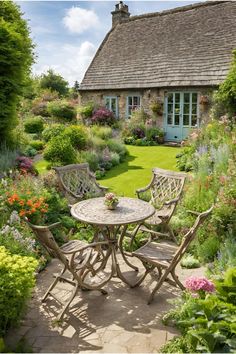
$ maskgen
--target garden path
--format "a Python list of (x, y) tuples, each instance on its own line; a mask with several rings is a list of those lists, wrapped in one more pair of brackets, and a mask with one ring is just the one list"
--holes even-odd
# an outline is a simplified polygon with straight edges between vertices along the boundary
[[(180, 295), (180, 291), (164, 284), (151, 305), (146, 304), (151, 278), (147, 278), (145, 285), (139, 288), (131, 289), (116, 279), (111, 281), (106, 288), (109, 294), (105, 296), (97, 292), (83, 292), (75, 298), (69, 312), (66, 316), (64, 322), (59, 327), (54, 321), (56, 310), (56, 301), (48, 299), (46, 304), (42, 305), (39, 299), (51, 282), (53, 273), (58, 272), (60, 266), (57, 261), (53, 260), (44, 271), (39, 274), (35, 293), (29, 305), (28, 311), (19, 328), (11, 330), (6, 339), (6, 343), (14, 348), (18, 341), (24, 339), (34, 352), (83, 353), (151, 353), (158, 352), (161, 346), (176, 334), (176, 329), (164, 326), (161, 321), (162, 316), (171, 308), (171, 304), (166, 301)], [(191, 275), (203, 275), (203, 269), (183, 270), (179, 268), (177, 272), (182, 280)], [(68, 291), (69, 284), (61, 284), (56, 296), (63, 298)], [(127, 276), (134, 276), (134, 273), (126, 272)], [(127, 266), (123, 263), (124, 272)]]

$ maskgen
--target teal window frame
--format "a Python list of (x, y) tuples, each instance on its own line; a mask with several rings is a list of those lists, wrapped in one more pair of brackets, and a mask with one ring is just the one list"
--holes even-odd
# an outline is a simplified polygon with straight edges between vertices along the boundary
[[(118, 97), (116, 96), (106, 96), (104, 97), (105, 107), (108, 109), (113, 112), (116, 118), (119, 118), (118, 100)], [(112, 100), (116, 99), (114, 100), (116, 100), (116, 107), (114, 111), (112, 108)], [(106, 103), (109, 102), (108, 104)]]
[[(127, 96), (126, 101), (126, 116), (128, 120), (131, 116), (132, 109), (136, 109), (141, 107), (141, 95), (137, 94), (131, 94)], [(135, 100), (133, 99), (136, 98), (137, 98), (139, 102), (139, 104), (136, 104)], [(132, 103), (130, 105), (130, 98), (132, 99)]]

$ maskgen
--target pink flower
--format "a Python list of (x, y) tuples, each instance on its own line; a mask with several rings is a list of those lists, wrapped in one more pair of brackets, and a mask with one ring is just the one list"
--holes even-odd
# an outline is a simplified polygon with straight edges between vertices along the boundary
[(215, 287), (213, 283), (206, 278), (204, 277), (198, 277), (190, 276), (185, 282), (185, 288), (192, 292), (204, 291), (207, 292), (213, 292), (215, 291)]

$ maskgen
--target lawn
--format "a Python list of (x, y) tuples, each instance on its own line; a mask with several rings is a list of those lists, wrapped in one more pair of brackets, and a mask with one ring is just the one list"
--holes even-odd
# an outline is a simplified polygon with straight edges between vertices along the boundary
[(153, 167), (157, 167), (172, 170), (178, 170), (176, 166), (176, 155), (180, 152), (180, 148), (175, 147), (157, 146), (148, 147), (134, 146), (127, 146), (129, 153), (129, 155), (126, 161), (107, 172), (105, 177), (99, 182), (103, 185), (109, 187), (111, 191), (113, 191), (119, 195), (132, 197), (135, 196), (135, 190), (148, 184), (151, 177), (151, 171)]

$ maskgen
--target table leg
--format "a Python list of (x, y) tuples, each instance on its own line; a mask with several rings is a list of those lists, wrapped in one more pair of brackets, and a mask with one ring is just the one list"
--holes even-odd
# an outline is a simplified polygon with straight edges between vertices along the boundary
[(123, 240), (125, 236), (128, 225), (125, 225), (122, 232), (121, 233), (118, 240), (118, 247), (121, 253), (123, 259), (127, 265), (136, 271), (139, 271), (139, 268), (135, 266), (131, 263), (128, 260), (124, 252), (122, 244)]

